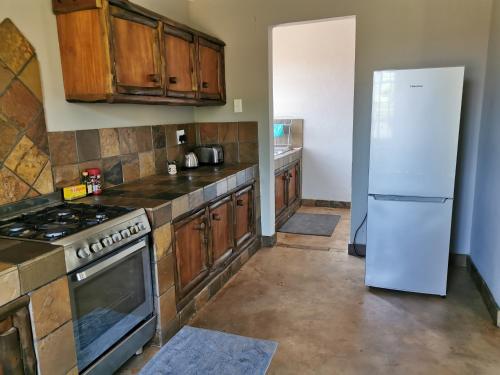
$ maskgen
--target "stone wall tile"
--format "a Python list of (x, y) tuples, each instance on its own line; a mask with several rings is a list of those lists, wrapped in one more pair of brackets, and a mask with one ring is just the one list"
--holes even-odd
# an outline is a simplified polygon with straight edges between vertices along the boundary
[(71, 319), (71, 310), (68, 283), (65, 276), (30, 293), (31, 300), (30, 303), (30, 315), (32, 322), (32, 326), (35, 340), (38, 340), (46, 336), (58, 328)]

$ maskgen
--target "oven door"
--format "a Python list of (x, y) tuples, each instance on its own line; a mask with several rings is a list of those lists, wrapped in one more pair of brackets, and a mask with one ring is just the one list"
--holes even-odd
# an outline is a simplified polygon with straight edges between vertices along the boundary
[(83, 370), (137, 326), (151, 315), (153, 311), (151, 274), (149, 250), (147, 236), (137, 241), (119, 249), (108, 256), (68, 275), (69, 280), (73, 319), (79, 371)]

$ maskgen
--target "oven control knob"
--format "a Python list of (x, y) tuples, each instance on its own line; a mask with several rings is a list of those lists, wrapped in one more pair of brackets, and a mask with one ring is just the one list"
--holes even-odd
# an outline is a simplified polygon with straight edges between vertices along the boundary
[(129, 229), (131, 233), (131, 234), (135, 234), (138, 233), (139, 229), (136, 225), (129, 227)]
[(112, 235), (112, 239), (114, 243), (118, 242), (122, 240), (122, 235), (119, 233), (115, 233), (113, 234)]
[(126, 230), (122, 230), (120, 233), (122, 237), (123, 238), (127, 238), (131, 236), (131, 233), (129, 229), (124, 229)]
[(113, 243), (113, 241), (111, 237), (106, 237), (101, 240), (103, 241), (101, 241), (104, 247), (111, 246)]
[(140, 231), (146, 230), (146, 227), (144, 223), (138, 223), (137, 225)]
[(88, 247), (84, 247), (77, 250), (77, 254), (78, 258), (86, 258), (90, 256), (91, 254), (90, 249)]
[(103, 246), (98, 242), (96, 243), (91, 244), (90, 248), (93, 253), (95, 253), (101, 251), (103, 248)]

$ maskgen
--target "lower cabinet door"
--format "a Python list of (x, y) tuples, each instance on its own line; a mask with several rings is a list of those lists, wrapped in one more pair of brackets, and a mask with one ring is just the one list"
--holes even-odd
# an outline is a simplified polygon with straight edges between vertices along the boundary
[(290, 205), (296, 201), (299, 196), (299, 177), (298, 164), (295, 164), (289, 169), (288, 174), (288, 205)]
[(188, 292), (208, 275), (209, 269), (207, 249), (207, 227), (205, 210), (202, 210), (174, 225), (174, 253), (176, 261), (176, 273), (178, 298), (185, 296)]
[(228, 197), (209, 207), (209, 214), (211, 237), (211, 249), (210, 253), (212, 265), (215, 267), (223, 263), (232, 254), (234, 249), (233, 210), (233, 204), (232, 197)]
[(253, 225), (253, 195), (254, 193), (253, 186), (249, 186), (235, 194), (235, 234), (236, 244), (238, 247), (244, 243), (252, 234), (254, 226)]
[(284, 171), (275, 176), (275, 216), (277, 216), (286, 208), (287, 202), (286, 195), (287, 173), (288, 172)]

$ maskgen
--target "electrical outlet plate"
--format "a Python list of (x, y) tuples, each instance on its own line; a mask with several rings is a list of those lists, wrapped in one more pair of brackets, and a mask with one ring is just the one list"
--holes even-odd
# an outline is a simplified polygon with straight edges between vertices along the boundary
[(239, 113), (243, 112), (242, 103), (242, 99), (234, 99), (234, 111), (235, 113)]
[(176, 132), (177, 144), (180, 144), (185, 143), (185, 141), (183, 142), (181, 139), (181, 137), (185, 138), (185, 132), (182, 128), (181, 130), (177, 130)]

